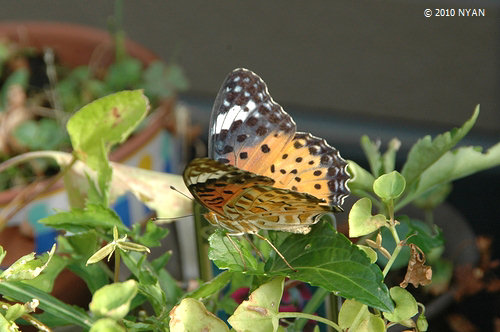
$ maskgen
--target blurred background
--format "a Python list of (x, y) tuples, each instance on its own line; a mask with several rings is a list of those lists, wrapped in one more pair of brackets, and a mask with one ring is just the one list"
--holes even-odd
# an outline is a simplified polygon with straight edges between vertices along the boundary
[[(163, 1), (157, 0), (141, 1), (123, 0), (123, 26), (128, 38), (144, 46), (164, 60), (177, 63), (182, 67), (191, 85), (178, 99), (190, 108), (193, 123), (200, 126), (202, 140), (206, 137), (211, 106), (223, 79), (233, 68), (244, 67), (257, 73), (265, 80), (273, 97), (295, 119), (299, 131), (307, 131), (324, 138), (340, 150), (343, 157), (367, 166), (358, 141), (363, 134), (379, 140), (383, 148), (391, 138), (397, 137), (403, 142), (397, 159), (400, 166), (404, 160), (409, 148), (419, 138), (428, 134), (433, 136), (460, 125), (470, 117), (476, 105), (481, 104), (481, 112), (476, 125), (461, 144), (482, 146), (485, 150), (500, 140), (500, 2), (487, 0), (427, 1), (318, 1), (306, 3), (298, 1), (228, 1)], [(455, 188), (447, 200), (451, 207), (469, 222), (475, 232), (500, 238), (500, 171), (499, 167), (453, 183)], [(75, 23), (107, 30), (109, 17), (114, 13), (114, 2), (98, 0), (16, 0), (2, 3), (0, 21), (54, 21)], [(472, 8), (485, 10), (485, 17), (424, 17), (425, 8)], [(500, 245), (497, 239), (494, 253), (498, 256)]]

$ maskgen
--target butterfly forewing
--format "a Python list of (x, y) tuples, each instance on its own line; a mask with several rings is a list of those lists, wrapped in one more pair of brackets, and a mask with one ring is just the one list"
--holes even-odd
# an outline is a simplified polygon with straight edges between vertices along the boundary
[(213, 108), (210, 122), (209, 145), (209, 157), (258, 174), (263, 174), (280, 154), (282, 149), (292, 140), (295, 134), (296, 126), (292, 119), (271, 97), (263, 80), (257, 74), (245, 69), (236, 69), (227, 76), (218, 94)]
[(225, 165), (212, 159), (206, 158), (196, 158), (186, 168), (183, 175), (184, 181), (190, 192), (207, 208), (219, 214), (224, 215), (224, 207), (228, 201), (239, 195), (248, 188), (260, 185), (265, 185), (272, 186), (275, 182), (270, 178), (244, 171), (230, 165)]

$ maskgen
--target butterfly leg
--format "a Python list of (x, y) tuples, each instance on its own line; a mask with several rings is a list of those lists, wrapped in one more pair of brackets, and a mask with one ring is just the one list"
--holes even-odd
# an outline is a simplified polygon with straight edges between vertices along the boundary
[(247, 267), (246, 262), (243, 255), (241, 251), (234, 241), (232, 240), (231, 236), (239, 236), (244, 235), (241, 233), (226, 233), (225, 235), (234, 247), (238, 252), (240, 256), (240, 258), (243, 263), (245, 270), (247, 270)]
[(265, 259), (263, 255), (260, 250), (256, 247), (252, 240), (249, 238), (247, 234), (244, 234), (244, 238), (249, 242), (252, 248), (255, 252), (261, 259), (263, 261), (265, 261)]
[(297, 272), (288, 262), (285, 258), (280, 252), (268, 239), (261, 235), (257, 233), (252, 233), (256, 236), (262, 240), (266, 241), (274, 250), (283, 260), (288, 267), (295, 272)]

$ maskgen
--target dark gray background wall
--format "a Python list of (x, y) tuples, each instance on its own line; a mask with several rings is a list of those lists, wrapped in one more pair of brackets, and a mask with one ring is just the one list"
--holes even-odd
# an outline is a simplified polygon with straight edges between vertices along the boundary
[[(351, 1), (235, 1), (125, 0), (124, 5), (124, 21), (127, 34), (167, 60), (173, 57), (182, 64), (191, 82), (190, 95), (201, 95), (212, 99), (226, 73), (235, 67), (244, 66), (257, 72), (266, 80), (274, 97), (282, 104), (311, 109), (326, 116), (335, 115), (393, 125), (397, 129), (404, 120), (426, 125), (433, 124), (447, 128), (461, 123), (471, 114), (475, 105), (480, 103), (483, 109), (475, 132), (500, 137), (500, 4), (494, 1), (379, 1), (375, 0)], [(113, 14), (113, 1), (91, 0), (17, 0), (2, 3), (0, 20), (53, 20), (71, 22), (106, 28), (107, 17)], [(486, 17), (423, 17), (425, 8), (481, 8), (486, 10)]]
[[(325, 137), (349, 159), (361, 159), (359, 139), (362, 133), (387, 141), (395, 135), (403, 140), (403, 150), (424, 134), (436, 134), (462, 123), (471, 115), (476, 104), (481, 103), (481, 115), (467, 142), (488, 146), (500, 140), (500, 2), (493, 0), (439, 0), (429, 1), (387, 0), (322, 1), (274, 0), (234, 1), (124, 0), (124, 26), (129, 37), (151, 49), (165, 60), (174, 59), (182, 65), (191, 83), (191, 89), (181, 97), (196, 106), (194, 118), (206, 128), (211, 104), (225, 75), (234, 68), (242, 66), (259, 73), (269, 85), (273, 97), (293, 115), (300, 129)], [(72, 22), (106, 29), (107, 19), (113, 13), (114, 1), (92, 0), (18, 0), (1, 2), (0, 20), (43, 20)], [(450, 199), (474, 224), (479, 233), (491, 233), (493, 227), (497, 233), (499, 173), (498, 169), (456, 183), (456, 190)], [(425, 8), (468, 8), (485, 9), (486, 17), (424, 17)]]

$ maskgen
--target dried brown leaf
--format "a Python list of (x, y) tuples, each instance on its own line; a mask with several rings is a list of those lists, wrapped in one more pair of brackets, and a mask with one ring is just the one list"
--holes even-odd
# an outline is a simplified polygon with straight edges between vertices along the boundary
[(404, 280), (400, 284), (401, 287), (406, 288), (410, 282), (415, 287), (421, 285), (425, 286), (431, 283), (432, 275), (432, 269), (430, 266), (426, 266), (425, 263), (426, 259), (424, 254), (420, 248), (414, 244), (409, 244), (411, 252), (407, 270)]

